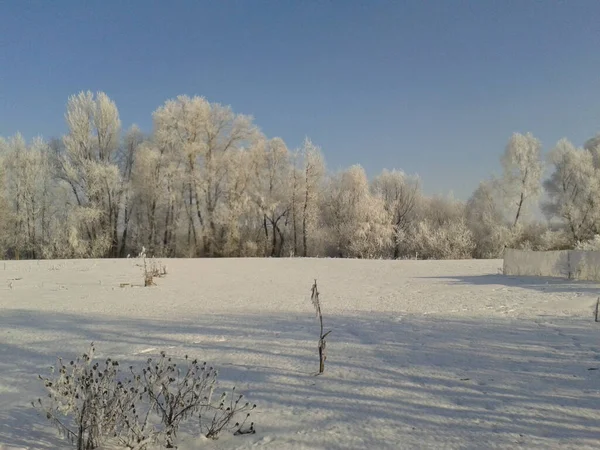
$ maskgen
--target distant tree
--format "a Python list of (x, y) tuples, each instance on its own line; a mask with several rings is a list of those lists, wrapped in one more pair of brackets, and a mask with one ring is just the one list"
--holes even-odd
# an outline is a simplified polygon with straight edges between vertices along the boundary
[(302, 242), (302, 256), (307, 257), (309, 253), (309, 240), (318, 223), (319, 207), (319, 200), (325, 173), (325, 163), (324, 158), (319, 147), (315, 146), (309, 138), (305, 138), (303, 145), (299, 152), (301, 164), (299, 176), (300, 180), (298, 184), (299, 188), (299, 197), (297, 201), (301, 220)]
[(592, 152), (576, 148), (567, 139), (561, 139), (550, 153), (550, 160), (554, 167), (554, 171), (544, 184), (548, 199), (543, 205), (543, 211), (550, 220), (557, 219), (567, 228), (572, 240), (572, 244), (593, 238), (600, 230), (600, 201), (597, 196), (600, 191), (600, 172), (594, 164), (594, 156)]
[[(587, 140), (584, 145), (584, 149), (596, 153), (596, 156), (600, 150), (600, 134), (598, 134), (593, 137)], [(600, 165), (600, 161), (595, 160), (595, 164), (596, 166)]]
[(327, 185), (323, 200), (323, 220), (329, 232), (330, 244), (338, 257), (357, 257), (366, 258), (381, 257), (389, 247), (392, 241), (393, 228), (387, 214), (383, 200), (371, 194), (368, 181), (363, 167), (356, 165), (334, 176)]
[(274, 138), (257, 147), (254, 153), (256, 157), (255, 173), (253, 187), (253, 197), (262, 217), (264, 233), (264, 242), (269, 250), (265, 249), (265, 255), (273, 256), (282, 256), (285, 242), (285, 229), (291, 209), (293, 170), (291, 155), (283, 140), (279, 138)]
[(301, 189), (302, 171), (300, 165), (300, 155), (299, 150), (295, 150), (291, 155), (292, 164), (291, 183), (290, 214), (292, 249), (293, 256), (299, 256), (299, 227)]
[(64, 151), (57, 155), (58, 176), (71, 190), (75, 206), (71, 212), (76, 221), (71, 242), (78, 247), (73, 249), (75, 255), (84, 256), (118, 256), (119, 251), (118, 240), (119, 215), (121, 211), (121, 195), (123, 191), (122, 175), (119, 168), (117, 158), (120, 140), (121, 123), (116, 105), (104, 92), (94, 94), (88, 91), (70, 97), (67, 105), (66, 120), (70, 131), (63, 137)]
[(405, 245), (410, 255), (423, 259), (460, 259), (471, 258), (475, 247), (472, 231), (468, 228), (465, 216), (465, 206), (463, 202), (458, 201), (451, 197), (432, 197), (430, 198), (422, 198), (418, 206), (419, 210), (414, 221), (410, 225), (405, 237)]
[(134, 212), (135, 203), (132, 201), (133, 193), (132, 182), (134, 165), (137, 152), (145, 140), (144, 135), (136, 125), (132, 125), (125, 135), (120, 154), (118, 159), (118, 163), (122, 175), (120, 192), (122, 201), (122, 216), (120, 245), (119, 256), (125, 258), (129, 237), (130, 226)]
[(501, 256), (505, 246), (509, 243), (511, 233), (510, 230), (510, 224), (505, 218), (502, 203), (502, 187), (499, 180), (493, 179), (481, 182), (466, 204), (465, 212), (466, 216), (466, 222), (473, 235), (476, 246), (475, 251), (475, 256), (479, 258), (497, 258)]
[(530, 133), (523, 135), (515, 132), (510, 139), (501, 160), (503, 168), (504, 195), (508, 202), (509, 210), (513, 212), (512, 227), (516, 227), (524, 211), (528, 201), (537, 197), (541, 191), (541, 178), (543, 169), (541, 157), (541, 142)]
[(384, 170), (379, 176), (374, 179), (372, 187), (375, 196), (382, 199), (393, 229), (393, 258), (396, 259), (400, 256), (403, 234), (406, 232), (410, 222), (411, 214), (414, 212), (420, 192), (420, 180), (418, 176), (406, 175), (404, 172), (395, 170), (391, 171)]
[(33, 258), (41, 257), (45, 246), (49, 239), (50, 228), (51, 176), (49, 160), (49, 146), (40, 138), (35, 138), (29, 146), (19, 133), (8, 141), (4, 160), (7, 195), (12, 207), (10, 231), (10, 245), (16, 257)]
[[(150, 255), (163, 254), (168, 254), (171, 247), (171, 237), (168, 230), (172, 230), (173, 208), (172, 195), (176, 190), (173, 185), (172, 180), (174, 169), (177, 165), (173, 157), (173, 151), (169, 146), (159, 145), (149, 140), (142, 143), (136, 153), (132, 169), (131, 180), (132, 191), (134, 196), (133, 202), (136, 221), (137, 246), (147, 248)], [(163, 227), (168, 236), (160, 234)]]
[(327, 254), (345, 257), (493, 258), (500, 256), (504, 247), (542, 249), (569, 248), (600, 233), (600, 135), (589, 139), (581, 150), (562, 139), (549, 156), (554, 171), (543, 184), (546, 196), (542, 209), (549, 223), (537, 223), (528, 218), (542, 187), (541, 142), (530, 134), (512, 134), (501, 158), (503, 176), (482, 181), (466, 204), (450, 198), (424, 196), (418, 176), (395, 170), (382, 172), (370, 184), (361, 166), (354, 166), (335, 174), (327, 174), (322, 151), (308, 138), (292, 153), (280, 138), (267, 139), (249, 117), (201, 97), (180, 96), (167, 101), (153, 113), (153, 131), (147, 135), (134, 125), (122, 135), (118, 109), (106, 93), (87, 91), (69, 97), (66, 110), (67, 134), (60, 139), (26, 141), (19, 135), (0, 142), (0, 255), (23, 258), (123, 257), (144, 247), (151, 256), (307, 256)]
[(173, 100), (169, 100), (154, 112), (154, 139), (159, 147), (172, 146), (184, 163), (186, 170), (186, 209), (190, 214), (188, 227), (191, 245), (198, 249), (200, 233), (202, 241), (202, 253), (207, 256), (220, 256), (224, 248), (222, 238), (227, 230), (218, 218), (223, 216), (222, 208), (231, 178), (232, 161), (236, 152), (252, 147), (261, 134), (253, 123), (251, 117), (234, 113), (231, 108), (215, 103), (211, 103), (201, 97), (180, 96)]
[(0, 137), (0, 260), (5, 256), (9, 246), (9, 232), (12, 212), (11, 211), (7, 199), (7, 192), (6, 173), (4, 160), (5, 160), (8, 149), (8, 144), (4, 138)]
[[(247, 151), (240, 151), (230, 155), (229, 166), (229, 179), (224, 201), (225, 206), (222, 210), (221, 220), (222, 226), (223, 256), (256, 256), (260, 255), (258, 243), (264, 234), (264, 218), (256, 208), (255, 193), (256, 174), (260, 172), (258, 168), (263, 161), (256, 155), (261, 153), (251, 149)], [(260, 148), (260, 144), (256, 144), (256, 148)]]

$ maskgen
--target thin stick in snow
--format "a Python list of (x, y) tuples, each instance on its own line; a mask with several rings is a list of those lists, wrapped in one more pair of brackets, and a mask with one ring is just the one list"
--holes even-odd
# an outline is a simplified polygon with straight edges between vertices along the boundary
[(320, 336), (318, 345), (319, 355), (319, 374), (324, 372), (326, 356), (326, 342), (325, 338), (331, 333), (331, 330), (324, 333), (323, 321), (320, 302), (319, 295), (316, 278), (311, 289), (311, 300), (315, 309), (320, 325)]

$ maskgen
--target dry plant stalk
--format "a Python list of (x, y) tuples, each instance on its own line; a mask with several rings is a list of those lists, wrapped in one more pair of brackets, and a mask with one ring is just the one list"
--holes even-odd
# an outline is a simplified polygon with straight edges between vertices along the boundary
[(167, 275), (167, 271), (166, 266), (159, 261), (157, 261), (152, 257), (148, 259), (146, 255), (146, 250), (144, 246), (138, 257), (143, 259), (143, 266), (144, 285), (145, 287), (152, 286), (156, 285), (153, 278), (159, 277), (163, 277)]
[(316, 314), (319, 320), (320, 326), (320, 336), (318, 345), (319, 357), (319, 374), (323, 373), (325, 368), (326, 352), (326, 337), (331, 333), (331, 329), (325, 333), (324, 332), (322, 313), (320, 302), (318, 289), (317, 284), (316, 278), (311, 289), (311, 299), (312, 303), (315, 308)]

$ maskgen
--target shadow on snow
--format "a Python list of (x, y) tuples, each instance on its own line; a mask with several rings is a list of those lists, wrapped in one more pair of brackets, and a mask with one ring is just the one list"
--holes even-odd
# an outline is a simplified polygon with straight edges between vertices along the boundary
[[(95, 341), (99, 359), (108, 356), (130, 363), (140, 362), (164, 350), (175, 356), (189, 355), (213, 363), (220, 371), (220, 383), (224, 389), (236, 384), (249, 400), (259, 405), (255, 418), (263, 434), (276, 434), (282, 425), (300, 431), (322, 426), (323, 419), (346, 430), (371, 422), (396, 431), (399, 443), (404, 433), (437, 435), (440, 443), (450, 444), (468, 433), (493, 432), (497, 441), (505, 445), (516, 445), (520, 435), (538, 439), (567, 440), (570, 446), (600, 437), (599, 372), (587, 370), (600, 367), (596, 328), (591, 321), (544, 318), (544, 322), (505, 319), (490, 320), (425, 318), (421, 316), (396, 317), (377, 314), (325, 316), (326, 327), (333, 329), (328, 344), (328, 359), (324, 376), (313, 376), (318, 366), (317, 347), (318, 329), (315, 317), (295, 315), (205, 315), (179, 322), (138, 320), (16, 310), (9, 310), (0, 317), (0, 328), (38, 339), (21, 339), (16, 343), (0, 343), (0, 379), (7, 390), (0, 392), (0, 403), (11, 405), (0, 410), (0, 444), (51, 449), (63, 444), (28, 403), (44, 393), (36, 374), (45, 374), (58, 355), (69, 359), (85, 351), (90, 342)], [(456, 282), (481, 283), (513, 283), (507, 276), (463, 277)], [(363, 436), (365, 444), (378, 441), (366, 429)], [(277, 415), (277, 425), (270, 426), (266, 420), (270, 412)], [(562, 289), (560, 283), (549, 283), (550, 289)], [(513, 285), (523, 287), (523, 277)], [(530, 283), (545, 285), (546, 279)]]

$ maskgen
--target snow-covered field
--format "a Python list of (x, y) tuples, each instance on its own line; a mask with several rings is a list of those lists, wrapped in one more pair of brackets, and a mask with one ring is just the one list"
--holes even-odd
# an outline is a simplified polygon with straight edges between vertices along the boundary
[[(173, 355), (191, 354), (218, 366), (222, 388), (234, 385), (259, 407), (253, 415), (258, 434), (240, 437), (225, 435), (216, 442), (190, 439), (181, 448), (245, 449), (250, 448), (286, 449), (519, 448), (600, 448), (600, 371), (590, 370), (600, 368), (600, 324), (594, 323), (591, 311), (600, 292), (598, 284), (551, 279), (507, 277), (498, 274), (502, 261), (381, 261), (314, 259), (227, 259), (219, 260), (166, 260), (169, 274), (154, 287), (120, 287), (121, 283), (141, 284), (142, 277), (136, 260), (0, 262), (0, 448), (64, 449), (66, 445), (28, 403), (44, 392), (38, 378), (60, 355), (69, 358), (84, 351), (93, 340), (99, 355), (139, 362), (164, 350)], [(318, 326), (309, 297), (313, 278), (318, 279), (326, 328), (331, 328), (325, 375), (314, 377), (318, 362), (317, 352)]]

